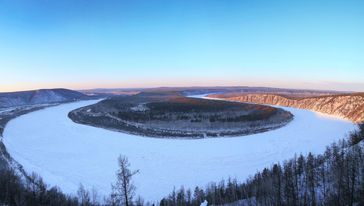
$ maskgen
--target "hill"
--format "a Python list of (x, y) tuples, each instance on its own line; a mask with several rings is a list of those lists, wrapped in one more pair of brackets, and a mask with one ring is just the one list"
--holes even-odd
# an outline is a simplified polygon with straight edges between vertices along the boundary
[(182, 137), (197, 138), (223, 136), (243, 135), (266, 131), (283, 126), (293, 119), (293, 115), (286, 111), (268, 106), (247, 104), (241, 103), (184, 97), (179, 92), (169, 91), (156, 91), (154, 92), (143, 92), (137, 95), (112, 97), (93, 105), (71, 111), (68, 116), (75, 122), (144, 136), (157, 137)]
[(0, 108), (19, 106), (28, 105), (42, 104), (57, 103), (67, 102), (79, 100), (83, 100), (90, 99), (90, 97), (86, 95), (76, 91), (65, 89), (39, 89), (41, 90), (22, 91), (18, 92), (0, 93)]

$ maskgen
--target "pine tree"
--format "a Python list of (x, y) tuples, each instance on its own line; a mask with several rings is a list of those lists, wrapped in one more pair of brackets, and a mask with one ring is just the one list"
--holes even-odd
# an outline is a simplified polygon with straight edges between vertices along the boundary
[(117, 180), (115, 184), (116, 185), (112, 185), (113, 192), (112, 196), (115, 198), (117, 206), (118, 205), (128, 206), (132, 205), (132, 201), (135, 194), (136, 187), (135, 186), (132, 182), (132, 177), (140, 171), (137, 170), (133, 171), (129, 170), (130, 164), (127, 157), (120, 155), (118, 159), (118, 162), (119, 168), (116, 174), (117, 176)]

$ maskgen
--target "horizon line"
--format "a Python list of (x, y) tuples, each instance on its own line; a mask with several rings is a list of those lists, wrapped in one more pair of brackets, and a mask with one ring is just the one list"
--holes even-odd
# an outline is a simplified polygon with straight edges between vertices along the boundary
[(318, 89), (300, 88), (280, 87), (258, 86), (236, 85), (233, 86), (168, 86), (146, 87), (97, 87), (88, 89), (84, 88), (80, 89), (75, 89), (64, 87), (55, 87), (45, 88), (47, 87), (36, 89), (17, 90), (5, 91), (0, 91), (0, 93), (24, 92), (29, 91), (45, 90), (60, 89), (64, 89), (82, 92), (86, 91), (103, 90), (138, 90), (153, 89), (174, 88), (178, 89), (189, 88), (240, 88), (238, 87), (244, 88), (242, 87), (251, 88), (268, 88), (279, 89), (296, 90), (313, 91), (328, 92), (349, 93), (360, 93), (364, 91), (343, 90), (325, 89)]

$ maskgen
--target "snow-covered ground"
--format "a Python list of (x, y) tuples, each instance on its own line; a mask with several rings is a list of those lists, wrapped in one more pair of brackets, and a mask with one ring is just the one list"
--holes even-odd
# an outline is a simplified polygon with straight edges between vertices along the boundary
[(4, 143), (12, 157), (23, 165), (27, 172), (35, 171), (40, 174), (46, 182), (52, 185), (57, 185), (65, 192), (74, 194), (77, 190), (80, 182), (88, 188), (95, 187), (101, 195), (109, 194), (111, 184), (115, 179), (115, 172), (117, 168), (117, 158), (119, 154), (126, 155), (129, 159), (133, 169), (139, 169), (140, 173), (134, 178), (138, 193), (147, 200), (156, 201), (170, 193), (175, 185), (177, 189), (182, 185), (186, 187), (204, 186), (211, 181), (219, 181), (223, 178), (235, 177), (242, 181), (257, 171), (274, 163), (290, 158), (296, 153), (305, 153), (309, 152), (320, 153), (324, 151), (325, 147), (335, 140), (341, 138), (355, 127), (352, 123), (344, 120), (329, 118), (306, 110), (290, 108), (283, 108), (295, 115), (294, 120), (284, 127), (269, 132), (239, 137), (199, 139), (195, 140), (177, 139), (163, 139), (135, 136), (74, 123), (67, 117), (68, 111), (97, 102), (93, 100), (65, 104), (30, 113), (19, 117), (9, 122), (4, 132)]

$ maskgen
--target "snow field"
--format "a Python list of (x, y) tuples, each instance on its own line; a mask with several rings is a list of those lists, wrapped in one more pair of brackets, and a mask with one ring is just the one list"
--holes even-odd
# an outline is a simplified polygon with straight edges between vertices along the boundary
[(26, 172), (38, 172), (50, 186), (58, 185), (64, 192), (75, 194), (81, 182), (88, 189), (95, 187), (100, 195), (108, 195), (111, 188), (110, 184), (115, 181), (115, 173), (117, 169), (117, 157), (121, 154), (126, 155), (131, 163), (132, 169), (139, 169), (140, 173), (133, 178), (137, 189), (137, 194), (142, 196), (146, 201), (157, 201), (171, 192), (174, 186), (178, 189), (182, 185), (187, 189), (205, 185), (212, 181), (219, 182), (222, 178), (235, 177), (242, 182), (250, 175), (274, 163), (291, 158), (296, 153), (322, 153), (327, 145), (338, 139), (342, 138), (350, 131), (354, 129), (355, 125), (348, 121), (320, 115), (310, 111), (283, 107), (296, 117), (287, 126), (267, 132), (247, 136), (220, 138), (211, 138), (194, 140), (182, 139), (162, 139), (137, 136), (107, 130), (74, 123), (67, 116), (68, 112), (77, 108), (96, 103), (96, 100), (92, 100), (65, 104), (30, 113), (19, 117), (9, 122), (5, 129), (3, 141), (12, 157), (25, 167)]

